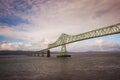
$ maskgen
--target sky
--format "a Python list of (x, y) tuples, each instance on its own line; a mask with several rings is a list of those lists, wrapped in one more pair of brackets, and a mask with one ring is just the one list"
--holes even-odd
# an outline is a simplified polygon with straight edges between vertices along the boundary
[[(71, 35), (75, 35), (92, 30), (104, 27), (118, 23), (120, 23), (120, 0), (0, 0), (0, 50), (35, 50), (33, 51), (41, 50), (48, 47), (47, 46), (47, 45), (56, 41), (59, 36), (63, 33)], [(120, 34), (116, 34), (114, 35), (106, 36), (93, 39), (86, 40), (77, 42), (70, 44), (67, 45), (68, 52), (69, 51), (120, 51)], [(60, 51), (60, 47), (57, 48), (53, 49), (51, 50), (53, 51)]]

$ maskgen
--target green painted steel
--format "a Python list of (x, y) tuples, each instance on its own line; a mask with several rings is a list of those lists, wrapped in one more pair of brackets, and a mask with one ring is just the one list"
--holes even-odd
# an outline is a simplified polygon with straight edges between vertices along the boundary
[(60, 55), (67, 55), (67, 52), (66, 45), (62, 45), (61, 47), (61, 51)]
[(60, 46), (62, 47), (61, 50), (61, 55), (63, 55), (67, 54), (66, 44), (69, 44), (75, 42), (84, 40), (93, 38), (105, 36), (110, 35), (116, 34), (120, 33), (120, 23), (117, 24), (109, 26), (94, 30), (86, 32), (81, 34), (75, 35), (70, 35), (62, 33), (60, 37), (53, 43), (48, 45), (48, 48), (43, 50), (42, 51), (53, 48)]

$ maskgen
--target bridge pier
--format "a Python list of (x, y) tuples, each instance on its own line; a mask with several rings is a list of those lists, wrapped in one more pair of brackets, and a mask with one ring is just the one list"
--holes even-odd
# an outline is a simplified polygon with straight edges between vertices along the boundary
[(66, 45), (62, 45), (61, 47), (61, 51), (60, 55), (67, 55), (67, 52)]
[(38, 53), (34, 53), (33, 56), (38, 56)]
[(32, 56), (37, 56), (44, 57), (45, 53), (46, 55), (46, 57), (50, 57), (50, 51), (51, 50), (47, 49), (43, 51), (39, 51), (32, 54)]
[(37, 52), (37, 56), (40, 56), (39, 52), (38, 54)]
[(44, 57), (44, 52), (43, 53), (42, 51), (41, 56)]
[(71, 55), (68, 55), (66, 45), (65, 44), (61, 46), (61, 51), (60, 55), (56, 56), (59, 57), (71, 57)]
[(47, 50), (47, 57), (50, 57), (50, 50)]

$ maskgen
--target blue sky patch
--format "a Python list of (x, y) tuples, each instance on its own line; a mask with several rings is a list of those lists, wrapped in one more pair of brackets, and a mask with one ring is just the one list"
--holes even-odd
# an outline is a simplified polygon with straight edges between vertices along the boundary
[(28, 21), (26, 20), (24, 20), (17, 16), (6, 16), (4, 17), (0, 17), (0, 23), (4, 25), (11, 26), (16, 26), (22, 23), (23, 24), (28, 24)]
[(27, 40), (19, 39), (9, 37), (1, 36), (0, 37), (0, 43), (1, 41), (12, 42), (22, 42), (24, 43), (29, 42)]
[[(97, 40), (102, 40), (112, 43), (120, 43), (120, 34), (115, 34), (113, 35), (105, 36), (94, 38), (92, 38), (85, 41), (88, 42), (92, 43), (96, 41)], [(84, 41), (83, 40), (83, 42), (84, 42)]]

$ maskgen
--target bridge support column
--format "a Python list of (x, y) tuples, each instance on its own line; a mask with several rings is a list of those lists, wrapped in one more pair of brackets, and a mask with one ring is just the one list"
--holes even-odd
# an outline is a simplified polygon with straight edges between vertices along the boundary
[(42, 51), (41, 56), (44, 57), (44, 52), (43, 53)]
[(66, 45), (62, 45), (61, 47), (61, 51), (60, 55), (67, 55), (67, 52)]
[(56, 56), (59, 57), (70, 57), (72, 56), (67, 54), (67, 50), (66, 45), (62, 45), (61, 47), (61, 51), (60, 55)]

